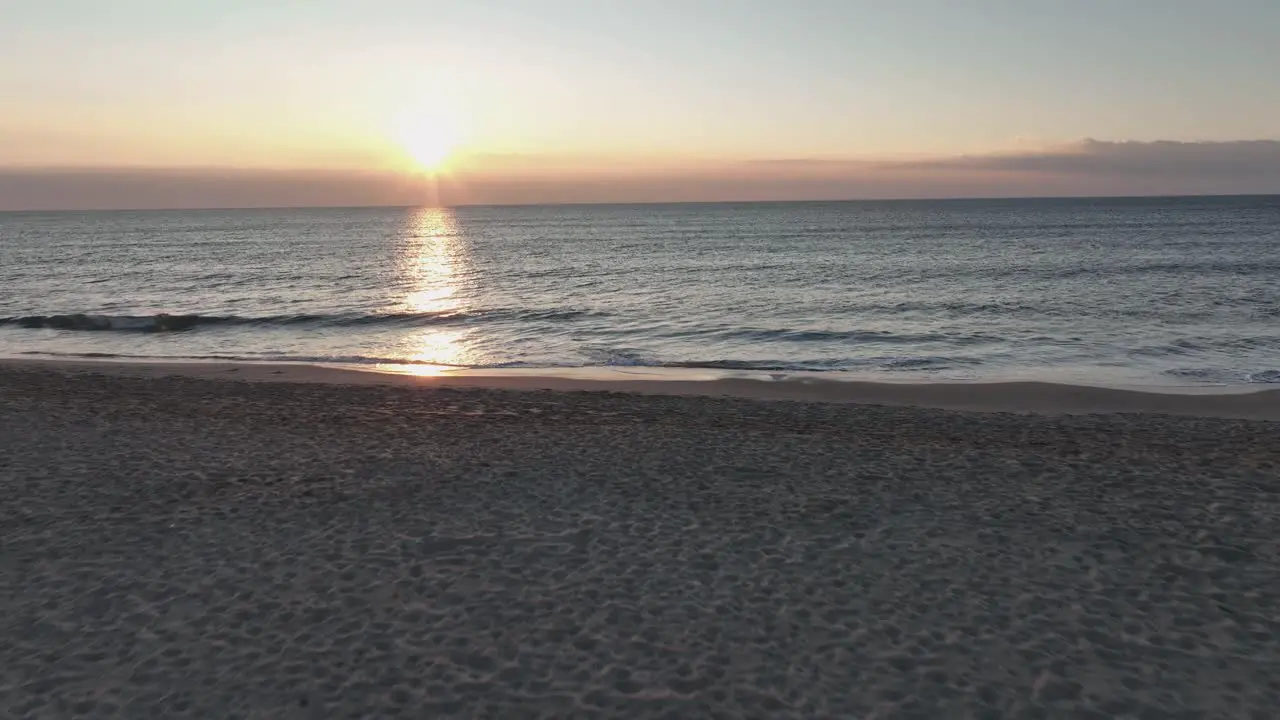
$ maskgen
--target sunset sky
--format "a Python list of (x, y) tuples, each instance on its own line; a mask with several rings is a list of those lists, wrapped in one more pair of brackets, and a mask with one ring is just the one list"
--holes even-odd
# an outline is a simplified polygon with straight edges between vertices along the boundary
[(364, 0), (115, 0), (0, 0), (0, 208), (53, 207), (592, 201), (1238, 192), (1280, 192), (1279, 2), (1272, 0), (795, 0)]

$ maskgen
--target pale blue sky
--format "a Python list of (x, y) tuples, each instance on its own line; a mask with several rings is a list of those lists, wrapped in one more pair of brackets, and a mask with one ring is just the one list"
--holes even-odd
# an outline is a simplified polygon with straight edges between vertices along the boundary
[(443, 116), (460, 131), (458, 157), (468, 153), (664, 163), (795, 158), (927, 158), (1054, 148), (1092, 138), (1113, 141), (1226, 141), (1280, 138), (1280, 0), (738, 0), (216, 0), (0, 0), (0, 165), (315, 167), (390, 167), (399, 146), (397, 119)]
[(134, 118), (148, 123), (145, 131), (180, 140), (183, 126), (205, 117), (232, 128), (263, 126), (266, 138), (290, 127), (297, 136), (379, 133), (378, 124), (404, 104), (429, 104), (437, 91), (464, 105), (474, 139), (497, 150), (723, 153), (747, 156), (921, 154), (990, 151), (1017, 141), (1058, 142), (1083, 138), (1213, 140), (1271, 138), (1280, 132), (1280, 3), (1273, 0), (985, 0), (775, 1), (769, 0), (638, 0), (631, 2), (556, 0), (306, 0), (186, 2), (175, 0), (0, 0), (1, 91), (11, 122), (91, 134), (96, 119), (108, 134), (124, 134)]

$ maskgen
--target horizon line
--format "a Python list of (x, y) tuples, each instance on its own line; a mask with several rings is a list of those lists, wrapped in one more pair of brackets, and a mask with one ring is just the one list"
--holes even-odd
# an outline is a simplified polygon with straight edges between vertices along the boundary
[(1071, 195), (898, 197), (871, 198), (747, 200), (687, 200), (622, 202), (614, 201), (548, 202), (536, 203), (460, 203), (448, 205), (371, 204), (367, 205), (310, 205), (193, 207), (63, 208), (0, 209), (0, 214), (47, 213), (174, 212), (218, 212), (264, 210), (351, 210), (374, 209), (428, 209), (574, 207), (701, 205), (831, 204), (860, 203), (955, 202), (1063, 200), (1148, 200), (1212, 198), (1216, 199), (1235, 198), (1280, 198), (1280, 193), (1195, 193), (1188, 194), (1126, 195)]

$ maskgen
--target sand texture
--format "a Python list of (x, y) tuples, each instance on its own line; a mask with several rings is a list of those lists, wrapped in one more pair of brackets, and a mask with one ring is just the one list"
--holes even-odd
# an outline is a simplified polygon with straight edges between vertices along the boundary
[(1280, 704), (1280, 424), (1260, 421), (1132, 415), (1054, 417), (717, 398), (78, 375), (10, 364), (0, 373), (0, 717), (568, 717), (1271, 718)]

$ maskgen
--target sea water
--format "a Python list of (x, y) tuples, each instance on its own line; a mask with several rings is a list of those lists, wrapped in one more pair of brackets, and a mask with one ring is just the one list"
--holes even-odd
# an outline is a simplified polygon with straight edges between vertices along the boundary
[(1166, 385), (1236, 385), (1280, 382), (1280, 196), (1208, 198), (1003, 200), (187, 211), (0, 213), (0, 354), (9, 356), (332, 363), (368, 368), (486, 368), (669, 367), (769, 373), (804, 371), (898, 380), (964, 380), (1020, 377)]

